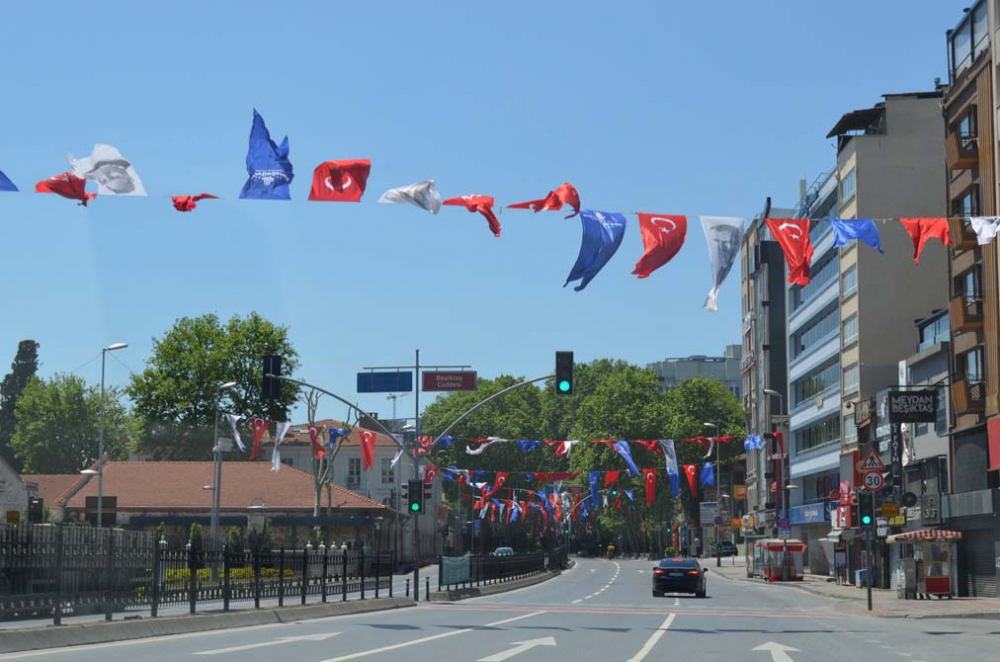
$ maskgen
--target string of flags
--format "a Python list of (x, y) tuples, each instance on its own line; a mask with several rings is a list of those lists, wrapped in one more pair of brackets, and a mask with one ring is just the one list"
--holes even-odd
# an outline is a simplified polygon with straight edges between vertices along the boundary
[[(811, 220), (831, 222), (835, 235), (835, 246), (840, 247), (857, 240), (884, 254), (875, 220), (898, 220), (913, 240), (915, 263), (929, 240), (937, 239), (946, 246), (950, 244), (948, 217), (883, 219), (764, 219), (789, 262), (789, 283), (808, 285), (813, 248), (809, 234)], [(542, 198), (506, 205), (511, 209), (559, 211), (568, 206), (574, 211), (565, 218), (579, 217), (582, 225), (582, 239), (578, 256), (563, 286), (576, 281), (575, 291), (582, 291), (615, 255), (623, 242), (627, 221), (625, 214), (582, 208), (579, 192), (569, 183), (564, 183)], [(133, 164), (114, 145), (96, 144), (90, 156), (78, 159), (66, 154), (72, 169), (36, 183), (37, 193), (54, 193), (85, 206), (99, 196), (147, 196), (146, 189)], [(287, 135), (279, 145), (273, 140), (261, 114), (254, 108), (246, 162), (247, 178), (238, 198), (258, 200), (291, 200), (290, 185), (295, 178)], [(631, 272), (642, 280), (671, 261), (682, 248), (687, 236), (688, 216), (636, 212), (644, 251)], [(717, 296), (738, 255), (746, 224), (745, 218), (699, 216), (708, 247), (712, 284), (704, 305), (706, 310), (717, 311)], [(461, 206), (484, 217), (493, 236), (500, 237), (501, 229), (494, 197), (486, 195), (464, 195), (443, 200), (432, 179), (387, 190), (378, 198), (379, 203), (408, 204), (437, 215), (442, 206)], [(327, 202), (361, 202), (372, 167), (368, 158), (325, 161), (314, 168), (309, 200)], [(969, 223), (981, 246), (992, 242), (1000, 229), (1000, 216), (977, 216), (955, 220)], [(191, 212), (204, 200), (219, 199), (216, 195), (204, 193), (169, 196), (176, 211)], [(0, 192), (16, 192), (19, 188), (0, 170)], [(97, 193), (86, 191), (87, 181), (96, 183)]]

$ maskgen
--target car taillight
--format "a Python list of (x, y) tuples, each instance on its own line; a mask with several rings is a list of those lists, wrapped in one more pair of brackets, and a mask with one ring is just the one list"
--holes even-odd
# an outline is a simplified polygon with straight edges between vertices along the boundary
[(698, 575), (700, 574), (698, 570), (690, 570), (686, 572), (689, 575)]
[(654, 569), (654, 575), (660, 575), (664, 574), (664, 570), (657, 568), (658, 569)]

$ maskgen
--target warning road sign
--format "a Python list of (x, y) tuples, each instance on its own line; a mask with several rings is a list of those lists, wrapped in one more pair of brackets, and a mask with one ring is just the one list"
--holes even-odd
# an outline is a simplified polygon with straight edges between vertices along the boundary
[(862, 472), (878, 471), (883, 470), (885, 466), (878, 453), (874, 449), (870, 449), (862, 463), (861, 468)]

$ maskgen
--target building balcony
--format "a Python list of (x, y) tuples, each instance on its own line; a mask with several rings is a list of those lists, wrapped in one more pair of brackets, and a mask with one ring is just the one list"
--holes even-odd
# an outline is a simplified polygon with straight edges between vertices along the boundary
[(983, 325), (983, 301), (978, 295), (966, 293), (951, 298), (949, 309), (950, 322), (953, 332), (963, 332), (982, 329)]
[(965, 376), (953, 377), (951, 388), (951, 401), (953, 409), (956, 415), (971, 413), (982, 413), (985, 409), (985, 381), (971, 381)]
[(979, 164), (978, 137), (970, 134), (963, 134), (953, 131), (948, 134), (945, 142), (946, 162), (949, 170), (961, 170), (973, 168)]
[(949, 220), (949, 236), (952, 250), (965, 250), (973, 248), (978, 244), (977, 237), (967, 219), (953, 218)]

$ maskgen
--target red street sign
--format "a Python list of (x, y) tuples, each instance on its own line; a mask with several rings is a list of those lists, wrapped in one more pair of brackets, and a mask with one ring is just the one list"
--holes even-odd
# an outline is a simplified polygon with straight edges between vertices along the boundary
[(422, 391), (474, 391), (477, 387), (477, 371), (424, 371), (422, 375)]

